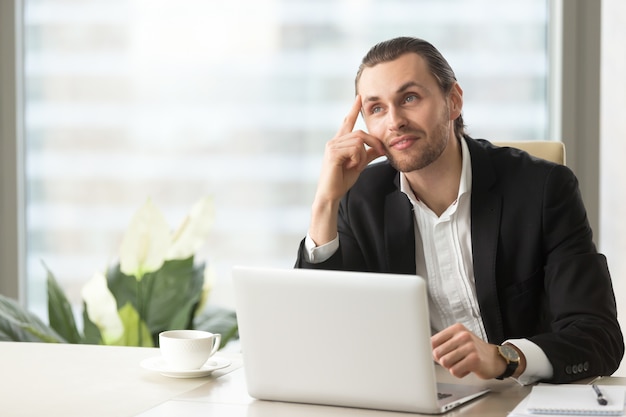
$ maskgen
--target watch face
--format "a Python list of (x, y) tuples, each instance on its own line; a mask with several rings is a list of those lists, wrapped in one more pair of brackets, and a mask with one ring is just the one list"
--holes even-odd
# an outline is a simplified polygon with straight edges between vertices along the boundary
[(501, 380), (507, 378), (513, 375), (517, 369), (520, 362), (520, 357), (516, 349), (509, 345), (499, 345), (498, 350), (499, 354), (506, 360), (507, 364), (505, 371), (499, 376), (495, 378)]
[(510, 362), (519, 362), (520, 358), (518, 353), (517, 350), (508, 345), (500, 345), (499, 348), (500, 354)]

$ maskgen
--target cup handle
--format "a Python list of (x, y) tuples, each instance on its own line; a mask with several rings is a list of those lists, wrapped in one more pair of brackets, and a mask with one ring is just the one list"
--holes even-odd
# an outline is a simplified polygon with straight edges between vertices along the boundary
[(214, 334), (213, 345), (210, 355), (211, 356), (216, 353), (216, 352), (219, 348), (221, 343), (221, 334)]

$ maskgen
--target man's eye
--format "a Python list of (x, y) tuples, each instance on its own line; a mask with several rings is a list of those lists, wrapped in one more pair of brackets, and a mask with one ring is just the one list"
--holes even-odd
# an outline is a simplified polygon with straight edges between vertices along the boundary
[(382, 111), (382, 107), (378, 106), (374, 106), (376, 107), (372, 107), (370, 111), (373, 115), (374, 114), (378, 113)]
[(412, 102), (417, 100), (419, 98), (415, 95), (410, 95), (405, 98), (405, 102)]

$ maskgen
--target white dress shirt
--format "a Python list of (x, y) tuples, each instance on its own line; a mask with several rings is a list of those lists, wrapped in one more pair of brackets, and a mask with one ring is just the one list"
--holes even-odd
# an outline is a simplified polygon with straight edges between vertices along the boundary
[[(471, 194), (472, 180), (471, 159), (466, 142), (462, 138), (462, 170), (457, 199), (439, 217), (414, 195), (404, 174), (400, 174), (400, 190), (407, 195), (412, 205), (415, 218), (416, 274), (426, 279), (428, 288), (430, 317), (433, 334), (457, 323), (463, 324), (466, 328), (486, 342), (487, 338), (476, 294), (474, 278), (471, 237)], [(521, 384), (529, 384), (538, 380), (551, 377), (553, 372), (552, 366), (542, 349), (527, 339), (507, 340), (521, 350), (526, 358), (526, 370), (517, 380)], [(305, 255), (310, 263), (319, 263), (329, 258), (339, 247), (339, 237), (324, 245), (317, 247), (308, 234), (305, 243)]]
[[(416, 241), (416, 273), (427, 280), (431, 325), (433, 334), (459, 322), (486, 342), (487, 339), (475, 291), (475, 287), (472, 256), (470, 210), (471, 204), (471, 165), (470, 158), (463, 158), (462, 170), (457, 199), (439, 216), (415, 196), (404, 173), (400, 177), (400, 189), (409, 199), (413, 207)], [(466, 145), (464, 139), (461, 144)]]

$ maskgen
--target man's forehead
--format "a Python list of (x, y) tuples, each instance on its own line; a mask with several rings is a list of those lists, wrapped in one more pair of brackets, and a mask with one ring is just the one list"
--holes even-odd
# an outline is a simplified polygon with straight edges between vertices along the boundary
[(378, 97), (383, 94), (385, 95), (402, 93), (410, 87), (420, 89), (431, 90), (438, 86), (437, 81), (430, 71), (425, 61), (421, 56), (412, 53), (403, 55), (391, 61), (380, 63), (371, 67), (367, 67), (363, 70), (357, 86), (359, 94), (365, 99), (372, 97)]

